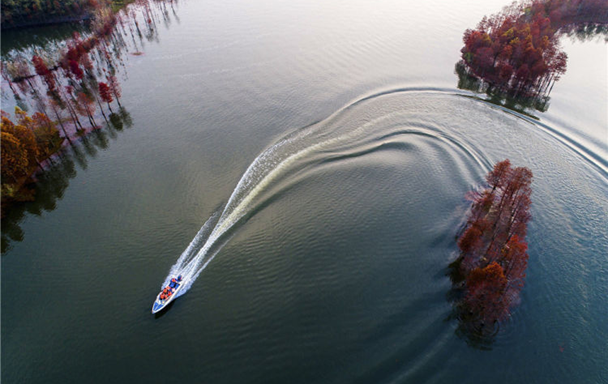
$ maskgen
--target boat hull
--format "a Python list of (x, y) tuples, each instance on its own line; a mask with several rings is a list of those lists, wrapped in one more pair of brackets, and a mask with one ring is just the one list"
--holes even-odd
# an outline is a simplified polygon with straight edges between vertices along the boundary
[(162, 291), (158, 294), (154, 303), (153, 302), (152, 312), (153, 314), (157, 313), (161, 311), (171, 302), (176, 298), (178, 294), (181, 290), (184, 284), (182, 280), (178, 285), (174, 292), (168, 299), (162, 300), (160, 298)]

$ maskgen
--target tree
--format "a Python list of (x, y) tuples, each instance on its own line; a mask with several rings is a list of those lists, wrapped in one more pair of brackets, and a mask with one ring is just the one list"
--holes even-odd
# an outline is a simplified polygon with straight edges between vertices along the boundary
[(490, 171), (486, 177), (486, 181), (492, 188), (492, 194), (498, 187), (502, 188), (508, 177), (511, 170), (511, 164), (508, 158), (506, 160), (496, 163), (492, 171)]
[(71, 145), (72, 143), (71, 139), (65, 128), (63, 121), (61, 110), (65, 108), (63, 101), (62, 102), (61, 97), (56, 90), (52, 92), (50, 91), (46, 93), (49, 97), (49, 104), (57, 120), (61, 127), (65, 137)]
[(19, 141), (22, 150), (25, 154), (28, 161), (28, 165), (32, 165), (36, 164), (39, 152), (37, 145), (35, 136), (32, 130), (22, 125), (16, 125), (6, 116), (2, 116), (2, 131), (10, 134)]
[(99, 88), (99, 94), (102, 100), (108, 104), (108, 107), (112, 112), (110, 104), (113, 101), (112, 92), (110, 88), (107, 83), (101, 82), (100, 82), (98, 86)]
[(19, 177), (25, 174), (29, 165), (26, 152), (18, 139), (13, 135), (7, 132), (3, 131), (1, 133), (1, 169), (2, 181), (3, 185), (8, 179), (13, 183), (17, 183)]
[(44, 61), (39, 56), (35, 55), (32, 59), (35, 69), (36, 73), (43, 78), (47, 86), (48, 91), (51, 92), (55, 90), (56, 86), (55, 78)]
[(54, 122), (52, 122), (48, 116), (37, 111), (32, 117), (33, 125), (33, 132), (35, 136), (40, 158), (42, 160), (47, 159), (60, 149), (63, 140), (60, 136)]
[(2, 149), (1, 153), (2, 161), (2, 183), (5, 184), (10, 181), (10, 183), (15, 184), (22, 178), (28, 176), (31, 168), (35, 168), (37, 162), (38, 150), (36, 140), (33, 132), (22, 125), (15, 125), (3, 110), (3, 114), (0, 129), (2, 133)]
[(559, 36), (580, 25), (608, 24), (608, 2), (593, 0), (522, 0), (520, 4), (514, 4), (504, 9), (502, 13), (483, 18), (475, 30), (467, 29), (463, 36), (462, 61), (469, 74), (483, 80), (490, 86), (505, 90), (510, 94), (516, 96), (537, 97), (542, 94), (550, 92), (554, 83), (565, 72), (567, 56), (559, 48)]
[(464, 299), (464, 304), (470, 312), (478, 319), (476, 319), (482, 326), (489, 325), (493, 325), (496, 321), (502, 320), (508, 316), (508, 310), (509, 306), (505, 304), (505, 292), (507, 287), (508, 281), (504, 274), (503, 268), (496, 262), (492, 263), (482, 268), (476, 268), (467, 276), (466, 283), (467, 294)]
[(78, 80), (80, 80), (84, 77), (84, 73), (76, 60), (69, 60), (68, 63), (70, 71)]
[(121, 91), (120, 85), (116, 77), (116, 76), (113, 75), (108, 77), (108, 83), (111, 91), (120, 107), (122, 107), (120, 103)]
[(97, 126), (93, 116), (96, 110), (94, 98), (85, 91), (80, 91), (77, 95), (77, 101), (76, 108), (79, 113), (83, 116), (87, 116), (93, 128)]
[(486, 177), (488, 187), (481, 191), (469, 195), (473, 201), (465, 228), (458, 240), (460, 256), (452, 265), (452, 282), (463, 291), (463, 297), (459, 304), (464, 319), (477, 330), (505, 319), (511, 309), (518, 301), (519, 294), (523, 286), (528, 257), (526, 240), (527, 224), (530, 219), (532, 173), (528, 168), (522, 167), (512, 168), (510, 161), (507, 159), (496, 164)]

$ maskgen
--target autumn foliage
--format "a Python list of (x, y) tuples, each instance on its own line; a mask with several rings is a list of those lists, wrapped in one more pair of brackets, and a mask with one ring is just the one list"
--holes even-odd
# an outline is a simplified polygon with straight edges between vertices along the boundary
[(24, 184), (31, 180), (30, 178), (37, 168), (42, 166), (39, 164), (48, 158), (60, 148), (63, 140), (59, 135), (54, 123), (43, 113), (37, 112), (29, 117), (26, 112), (16, 107), (15, 112), (18, 121), (15, 125), (6, 112), (2, 111), (2, 118), (0, 126), (1, 136), (1, 172), (2, 200), (3, 204), (10, 200), (19, 199), (19, 191)]
[[(111, 103), (115, 100), (121, 109), (121, 89), (117, 74), (121, 67), (125, 67), (124, 54), (130, 50), (129, 34), (136, 50), (138, 47), (137, 37), (143, 47), (144, 38), (151, 40), (155, 38), (159, 18), (166, 16), (166, 6), (164, 1), (139, 0), (123, 11), (113, 12), (113, 6), (123, 1), (101, 0), (73, 0), (67, 3), (86, 9), (87, 15), (91, 17), (90, 28), (83, 34), (76, 32), (63, 45), (49, 46), (49, 50), (35, 50), (33, 56), (29, 57), (29, 52), (7, 56), (7, 60), (2, 62), (2, 76), (9, 86), (16, 100), (56, 119), (66, 133), (63, 123), (70, 119), (80, 135), (84, 134), (86, 128), (80, 120), (80, 116), (88, 118), (92, 128), (100, 127), (94, 122), (96, 112), (100, 111), (106, 121), (110, 123), (103, 110), (102, 102), (106, 103), (110, 112), (113, 113)], [(24, 12), (41, 12), (42, 8), (51, 8), (48, 1), (37, 11), (15, 1), (3, 2), (3, 10), (20, 8)], [(145, 28), (140, 28), (139, 20), (146, 20)], [(166, 2), (173, 5), (174, 0), (167, 0)]]
[[(89, 132), (100, 132), (99, 111), (108, 127), (122, 127), (123, 122), (130, 126), (128, 114), (120, 102), (121, 88), (118, 76), (122, 68), (126, 68), (125, 54), (133, 48), (137, 51), (144, 46), (145, 40), (152, 41), (156, 39), (161, 19), (167, 20), (168, 8), (175, 5), (175, 0), (140, 0), (125, 2), (118, 0), (71, 0), (62, 2), (2, 0), (2, 19), (3, 27), (27, 25), (32, 23), (62, 21), (63, 16), (85, 16), (91, 20), (83, 35), (77, 32), (62, 44), (49, 44), (40, 49), (17, 51), (2, 58), (0, 74), (11, 90), (16, 104), (30, 111), (30, 115), (20, 108), (16, 108), (14, 119), (2, 111), (2, 211), (6, 210), (9, 202), (33, 198), (33, 192), (27, 188), (37, 170), (44, 170), (54, 159), (53, 155), (59, 151), (65, 138), (71, 144)], [(118, 3), (129, 6), (118, 11), (115, 7)], [(112, 110), (112, 102), (118, 103), (119, 110)], [(111, 113), (107, 116), (104, 107)], [(62, 138), (57, 128), (61, 128)]]
[(496, 164), (486, 177), (488, 187), (468, 195), (473, 202), (466, 225), (458, 241), (460, 256), (451, 266), (454, 285), (464, 293), (458, 303), (460, 318), (474, 330), (493, 329), (496, 323), (508, 317), (510, 310), (519, 302), (519, 294), (523, 286), (528, 259), (526, 238), (527, 224), (530, 219), (531, 191), (532, 172), (526, 167), (512, 168), (508, 159)]
[(461, 64), (465, 66), (469, 74), (483, 80), (492, 86), (516, 96), (536, 96), (550, 92), (552, 86), (566, 71), (567, 54), (559, 48), (559, 38), (561, 34), (581, 25), (608, 25), (608, 3), (604, 0), (524, 0), (523, 2), (506, 7), (501, 13), (482, 19), (475, 30), (469, 29), (464, 32)]

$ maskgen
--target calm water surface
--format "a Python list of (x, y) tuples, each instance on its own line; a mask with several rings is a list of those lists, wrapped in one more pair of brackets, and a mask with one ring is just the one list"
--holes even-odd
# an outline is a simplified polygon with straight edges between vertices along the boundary
[[(2, 231), (15, 239), (2, 257), (2, 381), (6, 383), (90, 382), (95, 383), (167, 382), (171, 380), (218, 383), (608, 383), (608, 195), (607, 52), (603, 36), (586, 42), (563, 38), (569, 58), (567, 74), (554, 88), (549, 109), (530, 118), (475, 98), (468, 91), (458, 90), (454, 66), (459, 57), (463, 32), (506, 4), (500, 1), (362, 2), (182, 1), (154, 40), (143, 46), (144, 55), (128, 58), (122, 101), (133, 123), (120, 130), (110, 129), (84, 143), (43, 180), (40, 202), (28, 206), (22, 218), (4, 223)], [(533, 220), (529, 227), (529, 268), (520, 306), (503, 326), (490, 349), (476, 348), (455, 333), (458, 323), (450, 318), (448, 263), (456, 257), (455, 237), (469, 207), (463, 196), (478, 185), (495, 162), (505, 158), (534, 170)], [(211, 216), (198, 250), (216, 224), (226, 230), (200, 259), (209, 263), (188, 291), (159, 317), (149, 314), (153, 299), (176, 260)], [(3, 49), (23, 37), (3, 32)], [(3, 109), (12, 109), (10, 98), (2, 97)]]

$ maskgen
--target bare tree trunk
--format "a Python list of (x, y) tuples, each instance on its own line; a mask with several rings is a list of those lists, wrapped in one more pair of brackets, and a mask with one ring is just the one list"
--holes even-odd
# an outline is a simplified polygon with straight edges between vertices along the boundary
[(66, 137), (69, 143), (72, 144), (73, 144), (68, 134), (67, 133), (62, 121), (62, 120), (55, 107), (51, 101), (51, 107), (61, 127), (64, 134), (64, 137)]
[(109, 124), (109, 122), (105, 113), (103, 109), (102, 105), (97, 97), (98, 96), (94, 96), (100, 108), (102, 115), (103, 116), (105, 121)]

